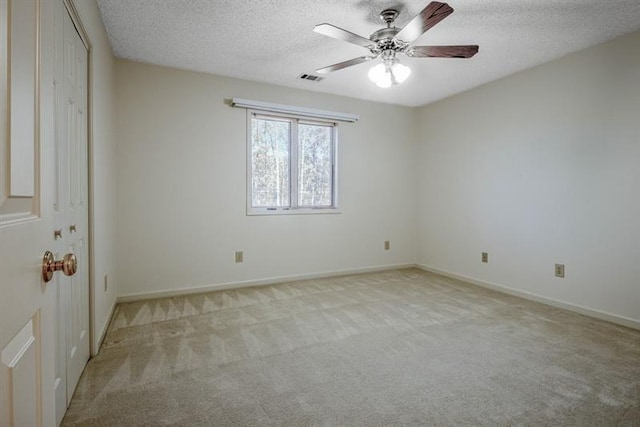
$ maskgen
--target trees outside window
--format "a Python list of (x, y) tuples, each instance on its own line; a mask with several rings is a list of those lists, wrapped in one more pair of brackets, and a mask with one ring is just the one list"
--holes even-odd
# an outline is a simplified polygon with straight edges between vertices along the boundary
[(250, 113), (249, 152), (248, 166), (249, 170), (248, 200), (250, 213), (266, 213), (326, 209), (336, 209), (336, 125), (332, 123), (311, 121), (292, 117), (261, 115)]

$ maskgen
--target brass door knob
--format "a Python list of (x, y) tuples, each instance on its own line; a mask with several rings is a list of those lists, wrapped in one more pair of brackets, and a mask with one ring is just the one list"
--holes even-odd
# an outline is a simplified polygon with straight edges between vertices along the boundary
[(46, 251), (43, 257), (42, 268), (42, 277), (45, 283), (51, 280), (55, 271), (62, 271), (66, 276), (71, 276), (75, 274), (77, 270), (77, 260), (75, 255), (71, 253), (65, 255), (62, 260), (55, 260), (52, 251)]

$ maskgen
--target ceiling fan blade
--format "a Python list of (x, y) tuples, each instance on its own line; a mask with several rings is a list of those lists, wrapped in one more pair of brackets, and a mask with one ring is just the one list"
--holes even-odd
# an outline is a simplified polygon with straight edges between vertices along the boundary
[(316, 72), (323, 74), (339, 70), (365, 62), (369, 61), (377, 57), (373, 56), (363, 56), (335, 64), (325, 67), (316, 70)]
[(424, 57), (447, 58), (469, 58), (475, 55), (478, 51), (479, 47), (476, 45), (452, 45), (450, 46), (415, 46), (408, 49), (407, 55), (411, 57), (421, 58)]
[(323, 23), (315, 26), (313, 30), (315, 32), (326, 36), (345, 41), (367, 48), (374, 45), (372, 41), (364, 37), (327, 23)]
[(447, 3), (431, 2), (402, 29), (396, 36), (396, 38), (408, 43), (412, 42), (453, 12), (453, 9)]

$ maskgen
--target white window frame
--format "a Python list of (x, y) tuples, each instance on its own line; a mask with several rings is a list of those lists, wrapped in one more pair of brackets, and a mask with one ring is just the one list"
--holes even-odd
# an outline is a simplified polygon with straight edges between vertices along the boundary
[[(299, 115), (251, 109), (247, 109), (246, 167), (246, 207), (247, 215), (275, 215), (308, 214), (335, 214), (340, 213), (338, 205), (338, 123), (335, 121)], [(289, 178), (290, 207), (252, 207), (252, 183), (253, 179), (252, 172), (252, 119), (254, 117), (271, 117), (291, 121), (289, 161), (290, 165)], [(308, 124), (331, 125), (332, 129), (332, 206), (308, 207), (298, 205), (298, 136), (297, 127), (298, 123)]]

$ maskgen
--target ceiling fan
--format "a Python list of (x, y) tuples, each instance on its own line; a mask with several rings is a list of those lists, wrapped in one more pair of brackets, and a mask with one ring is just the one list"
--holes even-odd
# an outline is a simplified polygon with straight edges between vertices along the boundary
[(453, 9), (447, 3), (434, 2), (430, 3), (402, 29), (392, 26), (399, 13), (396, 9), (386, 9), (381, 12), (380, 17), (388, 27), (377, 30), (368, 38), (364, 37), (327, 23), (316, 25), (312, 31), (320, 34), (355, 44), (368, 49), (372, 54), (359, 57), (318, 69), (315, 71), (325, 74), (370, 61), (381, 56), (382, 62), (374, 67), (369, 72), (369, 78), (381, 87), (387, 87), (401, 83), (409, 76), (411, 70), (398, 62), (397, 55), (402, 54), (416, 58), (470, 58), (478, 52), (478, 45), (422, 46), (412, 46), (413, 42), (420, 36), (452, 13)]

